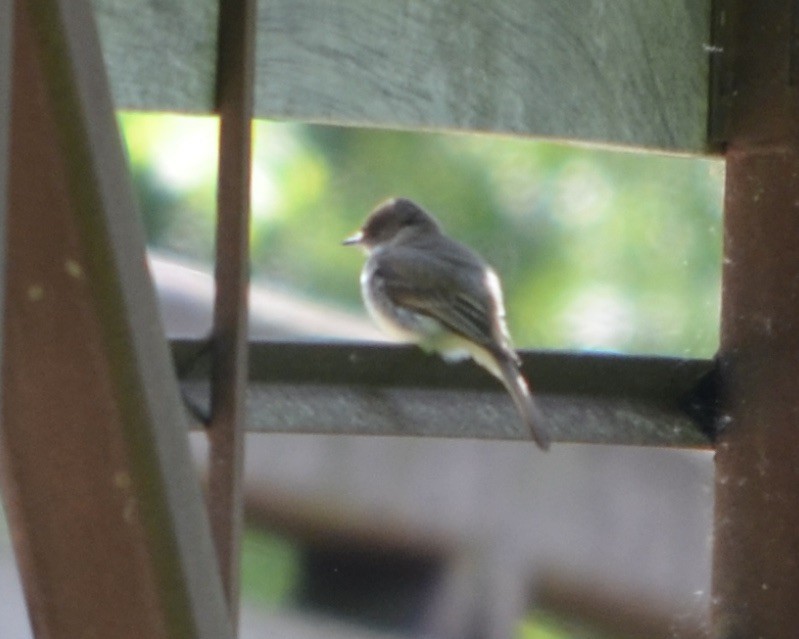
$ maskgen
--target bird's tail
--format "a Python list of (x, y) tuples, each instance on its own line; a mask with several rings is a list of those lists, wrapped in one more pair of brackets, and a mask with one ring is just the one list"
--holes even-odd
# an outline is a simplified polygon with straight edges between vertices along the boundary
[(550, 445), (550, 438), (543, 427), (545, 420), (532, 395), (525, 379), (520, 370), (518, 361), (514, 354), (503, 351), (494, 354), (499, 371), (498, 377), (510, 394), (523, 420), (528, 427), (535, 442), (543, 450), (547, 450)]

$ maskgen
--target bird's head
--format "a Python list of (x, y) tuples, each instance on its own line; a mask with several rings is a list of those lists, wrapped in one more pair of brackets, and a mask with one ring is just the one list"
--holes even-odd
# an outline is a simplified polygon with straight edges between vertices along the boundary
[(367, 218), (360, 230), (355, 234), (343, 241), (343, 245), (359, 245), (368, 251), (401, 238), (411, 238), (416, 234), (432, 232), (439, 232), (438, 223), (420, 207), (410, 200), (402, 198), (392, 198), (378, 205)]

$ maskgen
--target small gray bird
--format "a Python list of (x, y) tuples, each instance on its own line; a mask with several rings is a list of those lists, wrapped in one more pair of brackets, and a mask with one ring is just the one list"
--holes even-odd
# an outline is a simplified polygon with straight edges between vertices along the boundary
[(385, 332), (398, 339), (415, 343), (425, 350), (437, 352), (449, 361), (471, 357), (500, 380), (509, 392), (521, 416), (539, 447), (546, 450), (551, 442), (543, 427), (544, 420), (532, 397), (525, 379), (520, 371), (520, 359), (511, 346), (507, 327), (500, 281), (493, 269), (475, 252), (444, 234), (438, 222), (420, 207), (408, 199), (396, 198), (382, 203), (370, 214), (359, 232), (343, 241), (343, 245), (360, 245), (368, 255), (360, 279), (363, 298), (370, 315)]

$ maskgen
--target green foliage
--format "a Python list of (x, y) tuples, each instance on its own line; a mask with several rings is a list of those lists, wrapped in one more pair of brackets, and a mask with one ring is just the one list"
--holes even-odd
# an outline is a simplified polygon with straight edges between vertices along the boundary
[[(509, 323), (517, 345), (544, 348), (589, 349), (698, 356), (711, 356), (717, 345), (721, 250), (720, 227), (722, 168), (721, 161), (602, 150), (497, 136), (397, 132), (259, 122), (255, 126), (252, 247), (254, 275), (338, 305), (361, 309), (357, 278), (363, 258), (357, 251), (340, 247), (340, 240), (351, 233), (378, 202), (392, 195), (410, 196), (436, 215), (451, 234), (476, 248), (496, 267), (504, 282)], [(216, 127), (214, 120), (129, 114), (122, 117), (152, 244), (207, 260), (213, 244), (215, 147)], [(173, 178), (185, 162), (187, 177)], [(183, 190), (167, 189), (169, 179)]]
[(260, 604), (272, 607), (278, 607), (290, 601), (300, 576), (300, 552), (294, 544), (278, 536), (247, 528), (243, 537), (241, 566), (242, 590), (244, 596)]
[(566, 620), (551, 614), (538, 610), (530, 614), (517, 629), (515, 639), (620, 639), (607, 636), (587, 627), (583, 624)]

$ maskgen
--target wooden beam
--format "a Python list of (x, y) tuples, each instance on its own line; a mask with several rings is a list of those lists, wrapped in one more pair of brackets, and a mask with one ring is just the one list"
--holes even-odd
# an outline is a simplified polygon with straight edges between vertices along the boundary
[[(376, 127), (499, 132), (687, 152), (706, 152), (710, 42), (710, 0), (643, 0), (555, 2), (548, 0), (432, 0), (428, 2), (293, 0), (271, 0), (260, 5), (258, 32), (255, 113), (257, 117)], [(122, 109), (213, 111), (216, 1), (95, 0), (117, 104)]]
[(72, 639), (77, 637), (226, 639), (231, 634), (198, 481), (188, 449), (187, 429), (145, 259), (144, 238), (116, 125), (93, 18), (86, 2), (66, 0), (19, 1), (15, 3), (7, 299), (4, 321), (3, 399), (0, 442), (2, 493), (34, 631), (39, 639)]
[(682, 608), (675, 608), (669, 601), (646, 598), (638, 591), (624, 591), (617, 585), (609, 584), (586, 575), (561, 573), (551, 569), (544, 572), (534, 585), (535, 606), (562, 619), (583, 624), (592, 631), (590, 636), (622, 637), (626, 639), (708, 639), (705, 618)]
[[(487, 439), (529, 439), (529, 432), (525, 429), (504, 389), (490, 376), (469, 361), (453, 366), (412, 346), (285, 342), (251, 344), (247, 428), (248, 432), (272, 432), (482, 438)], [(706, 448), (712, 443), (692, 416), (688, 407), (699, 383), (714, 368), (711, 361), (587, 354), (523, 352), (525, 370), (547, 418), (547, 426), (555, 442), (568, 442)], [(199, 365), (182, 381), (189, 396), (200, 405), (208, 405), (208, 371)], [(202, 346), (196, 342), (173, 341), (173, 354), (178, 362), (190, 361)]]
[(725, 54), (729, 62), (730, 88), (725, 202), (721, 340), (722, 426), (716, 452), (713, 601), (713, 639), (736, 639), (745, 637), (796, 638), (799, 627), (799, 462), (799, 324), (796, 317), (799, 304), (799, 104), (796, 97), (799, 78), (797, 3), (791, 0), (756, 2), (737, 0), (722, 3), (729, 32)]
[[(9, 133), (12, 56), (12, 40), (13, 4), (12, 0), (1, 0), (0, 5), (0, 317), (3, 316), (4, 303), (6, 231), (7, 190), (9, 166)], [(2, 331), (0, 331), (0, 354), (2, 351)]]
[(100, 36), (103, 55), (116, 108), (120, 109), (212, 113), (215, 108), (216, 75), (219, 1), (215, 0), (144, 0), (133, 2), (122, 0), (92, 0)]
[(222, 5), (219, 29), (220, 46), (217, 99), (220, 116), (219, 167), (217, 190), (217, 208), (214, 316), (212, 340), (213, 360), (211, 403), (211, 418), (208, 428), (209, 442), (208, 503), (212, 529), (232, 624), (237, 630), (239, 613), (241, 539), (243, 522), (243, 493), (245, 397), (247, 392), (248, 318), (250, 201), (256, 0), (227, 0)]

